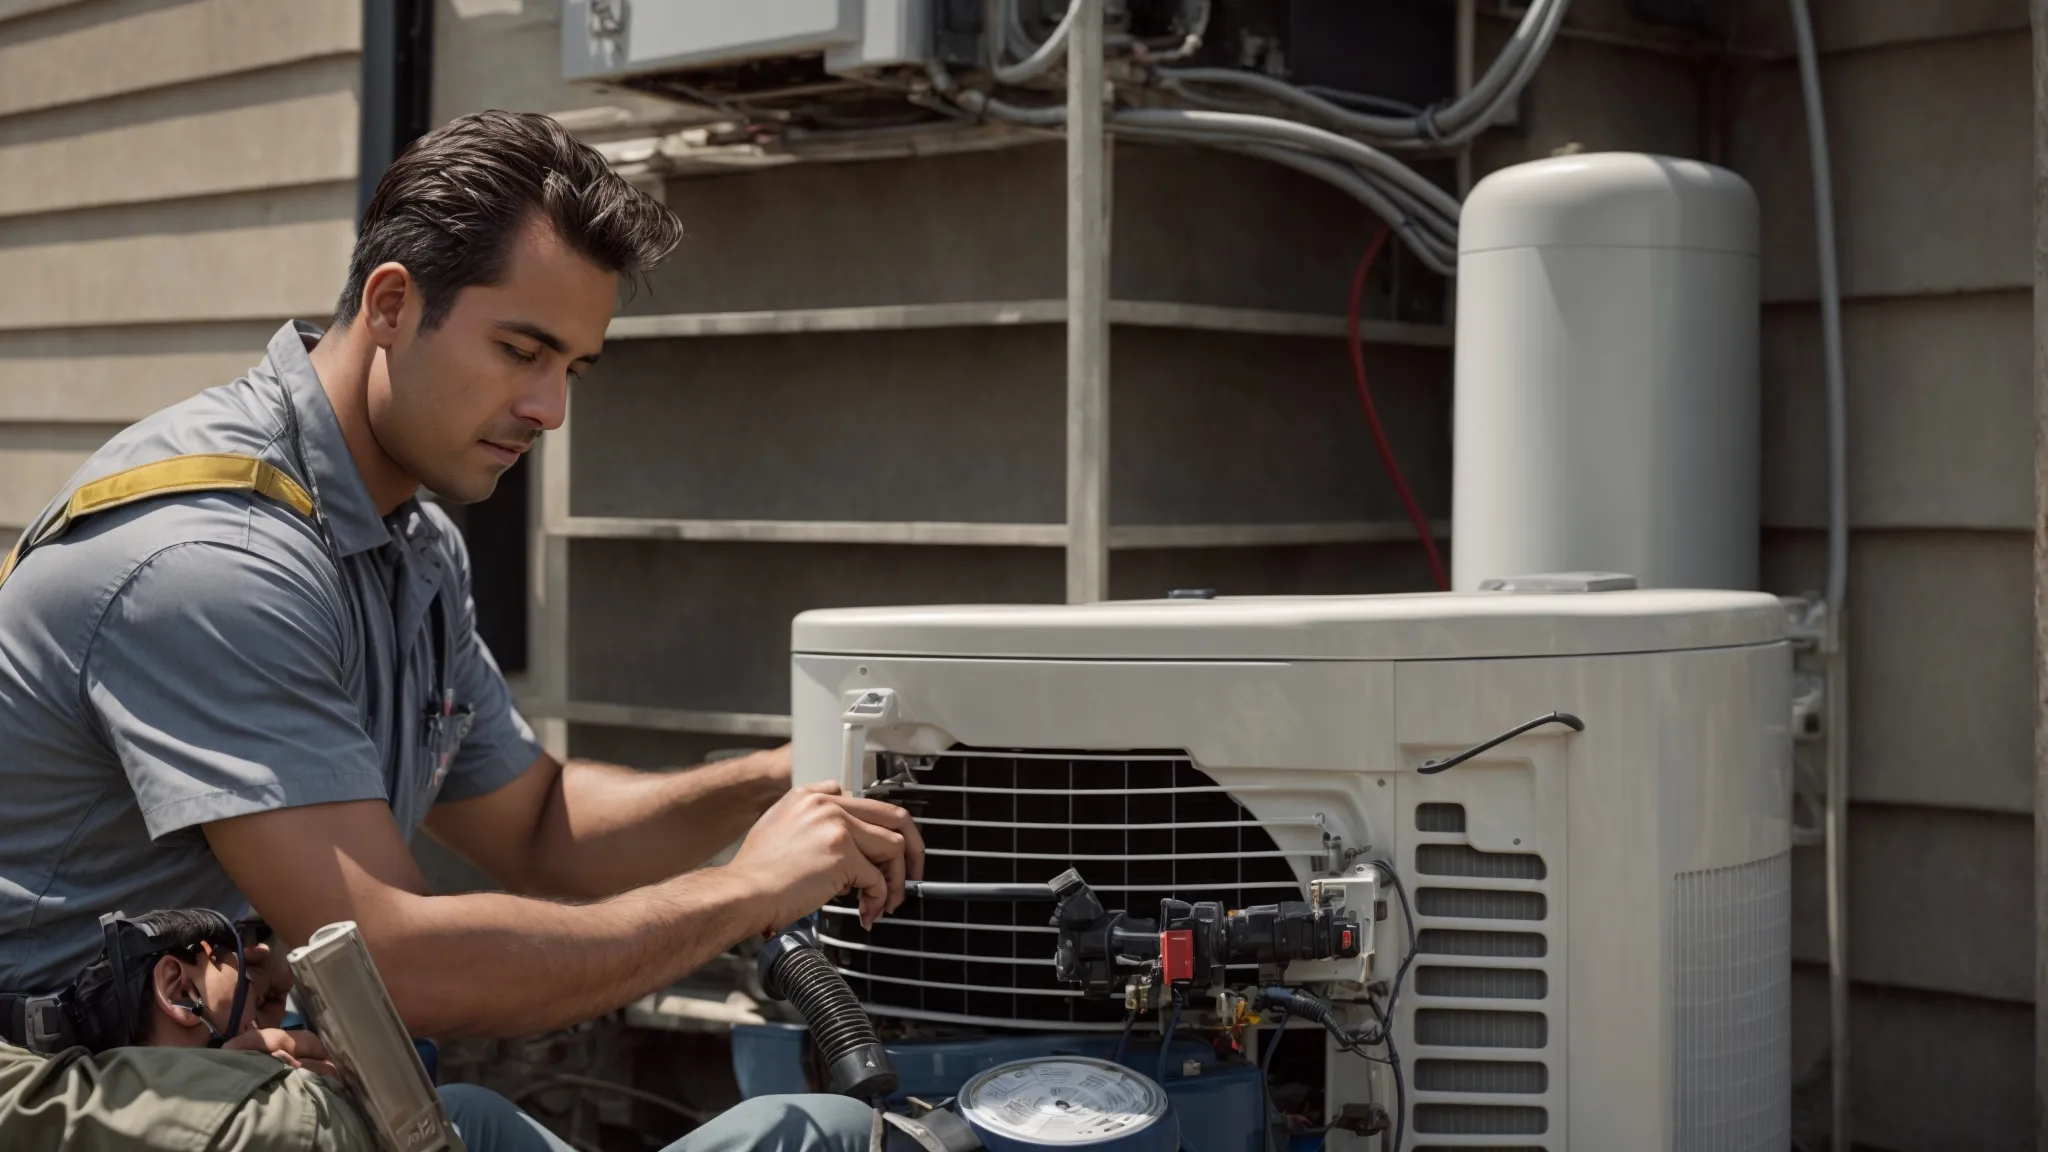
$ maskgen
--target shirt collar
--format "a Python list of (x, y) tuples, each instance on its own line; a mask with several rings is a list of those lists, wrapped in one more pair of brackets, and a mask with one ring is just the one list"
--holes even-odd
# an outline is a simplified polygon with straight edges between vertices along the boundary
[(299, 443), (291, 447), (301, 455), (319, 503), (319, 514), (325, 519), (338, 551), (344, 557), (376, 548), (391, 540), (391, 533), (379, 515), (349, 451), (331, 403), (307, 354), (322, 334), (320, 329), (301, 320), (285, 324), (268, 343), (268, 362), (280, 380), (298, 417)]

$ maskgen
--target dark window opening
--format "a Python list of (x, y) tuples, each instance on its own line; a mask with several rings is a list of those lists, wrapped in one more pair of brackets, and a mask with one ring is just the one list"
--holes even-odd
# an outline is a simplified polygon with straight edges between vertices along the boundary
[(529, 480), (532, 470), (525, 456), (500, 478), (495, 494), (484, 500), (452, 511), (464, 534), (470, 556), (477, 631), (505, 673), (512, 674), (528, 667), (529, 531)]

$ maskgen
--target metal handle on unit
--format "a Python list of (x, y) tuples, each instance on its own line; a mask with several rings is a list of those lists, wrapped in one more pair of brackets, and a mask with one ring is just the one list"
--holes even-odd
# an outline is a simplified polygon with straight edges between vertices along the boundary
[(1563, 725), (1578, 733), (1585, 730), (1585, 723), (1575, 715), (1554, 711), (1514, 727), (1486, 741), (1447, 758), (1427, 761), (1416, 770), (1421, 774), (1435, 774), (1467, 761), (1507, 741), (1534, 729), (1554, 723)]
[(866, 789), (866, 739), (869, 728), (894, 724), (897, 716), (896, 694), (887, 688), (852, 691), (845, 695), (845, 709), (842, 715), (842, 751), (839, 783), (844, 794), (851, 796), (862, 796)]

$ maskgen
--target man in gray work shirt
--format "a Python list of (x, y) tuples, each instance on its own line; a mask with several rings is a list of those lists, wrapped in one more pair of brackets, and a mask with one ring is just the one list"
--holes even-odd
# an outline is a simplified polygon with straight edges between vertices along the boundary
[[(540, 435), (563, 421), (570, 383), (597, 360), (621, 284), (665, 257), (682, 236), (678, 221), (546, 117), (489, 113), (457, 121), (425, 137), (389, 168), (366, 211), (332, 328), (286, 324), (250, 375), (137, 423), (96, 454), (23, 537), (0, 599), (0, 993), (51, 992), (98, 952), (101, 912), (185, 906), (262, 915), (289, 947), (330, 921), (356, 920), (415, 1034), (520, 1035), (585, 1020), (668, 984), (741, 939), (785, 925), (852, 889), (868, 922), (895, 906), (922, 863), (917, 831), (901, 809), (814, 786), (791, 790), (786, 748), (683, 773), (652, 775), (552, 757), (538, 747), (474, 627), (467, 554), (445, 514), (415, 497), (423, 485), (447, 501), (477, 501)], [(491, 874), (507, 892), (432, 896), (406, 846), (420, 827)], [(731, 865), (697, 868), (742, 833), (747, 838)]]

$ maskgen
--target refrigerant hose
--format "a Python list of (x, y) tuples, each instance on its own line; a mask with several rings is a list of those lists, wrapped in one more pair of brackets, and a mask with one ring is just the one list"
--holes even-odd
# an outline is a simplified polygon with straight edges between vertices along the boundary
[(809, 932), (799, 927), (784, 930), (768, 942), (760, 957), (761, 983), (770, 996), (789, 1001), (801, 1014), (824, 1061), (831, 1092), (877, 1103), (896, 1089), (899, 1081), (873, 1024), (843, 976), (820, 951)]

